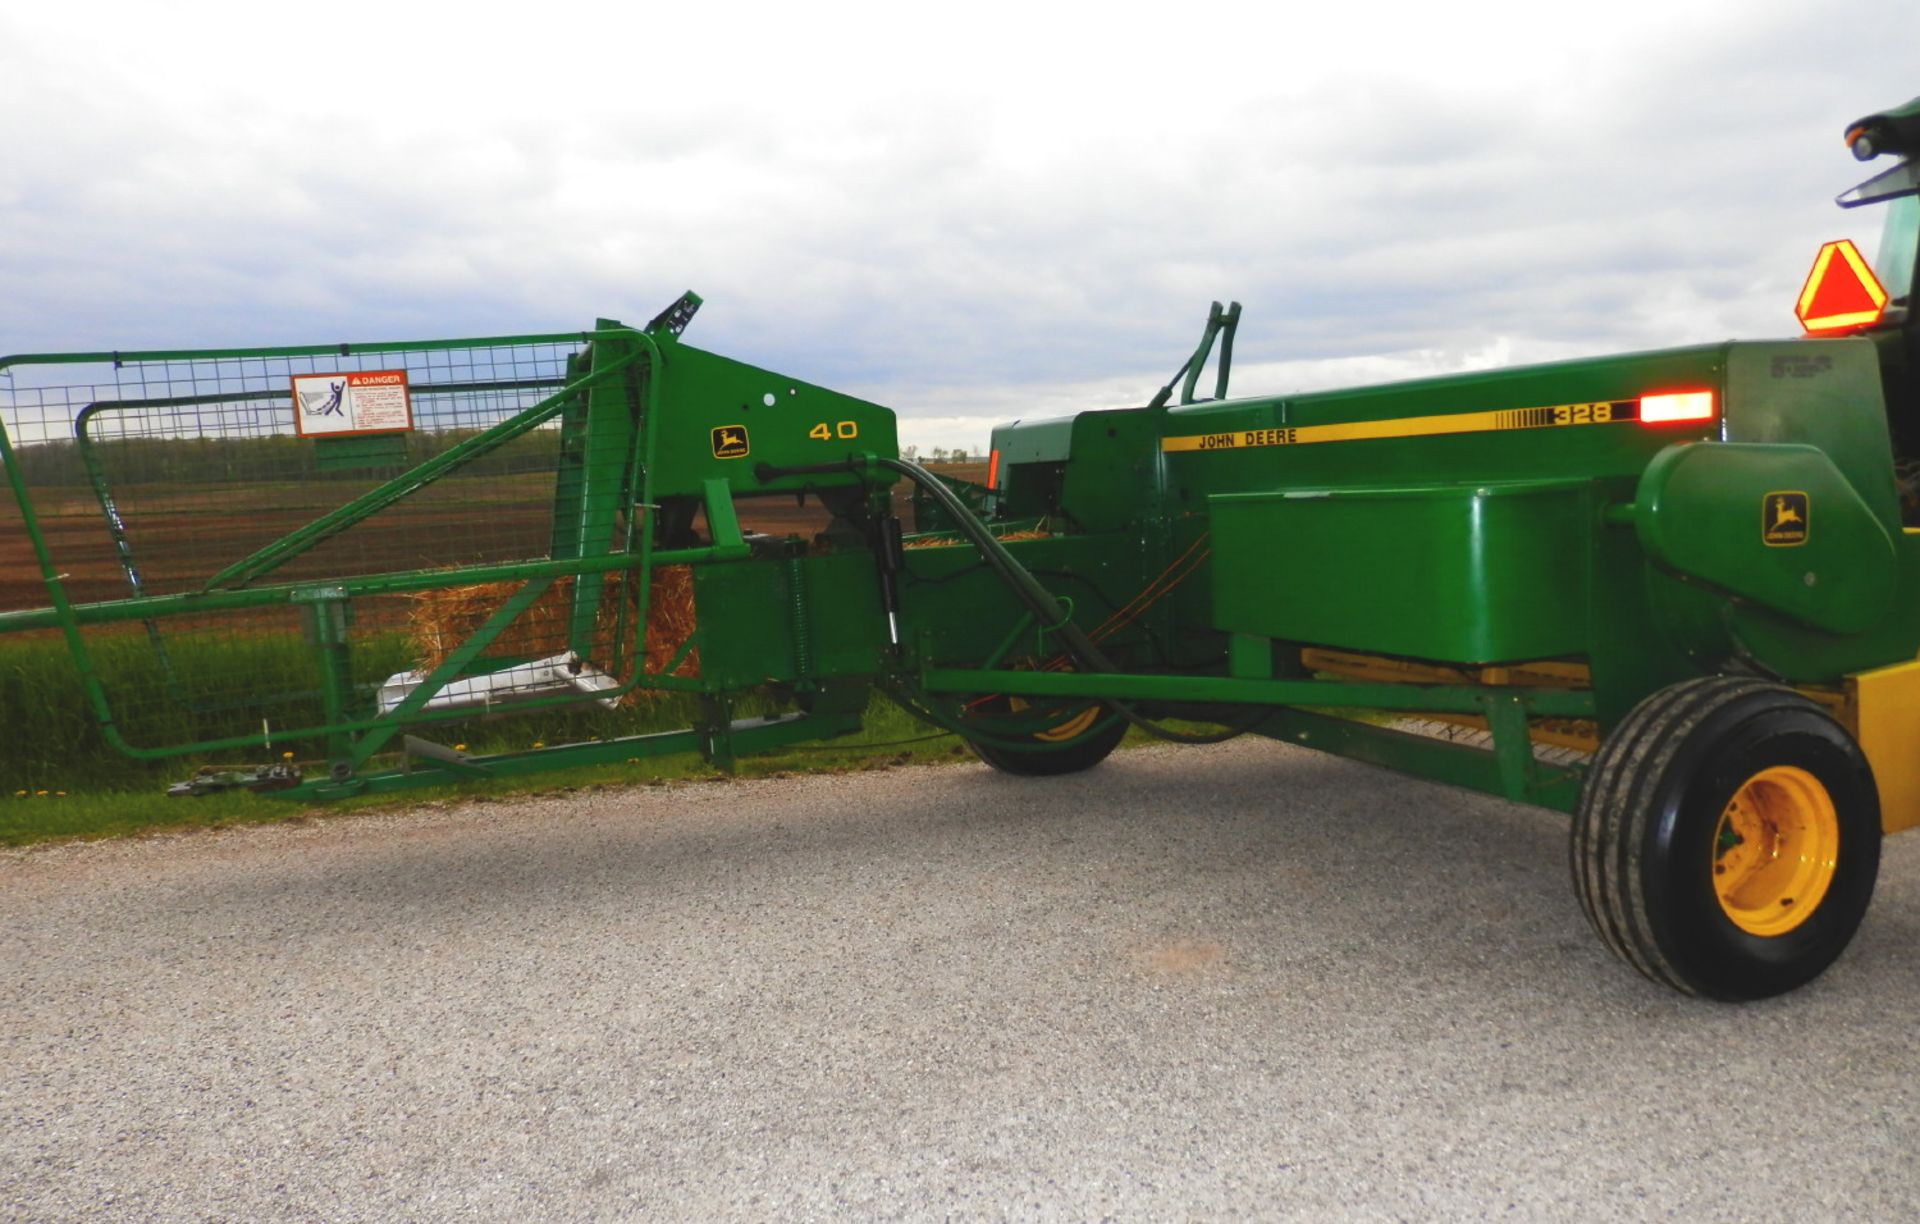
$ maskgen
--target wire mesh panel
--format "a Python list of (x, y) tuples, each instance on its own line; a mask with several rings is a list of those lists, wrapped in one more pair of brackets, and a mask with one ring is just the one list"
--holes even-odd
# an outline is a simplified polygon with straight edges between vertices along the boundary
[[(166, 356), (92, 362), (19, 360), (0, 373), (0, 416), (11, 444), (11, 474), (37, 520), (37, 537), (67, 602), (84, 606), (74, 622), (112, 723), (126, 745), (139, 749), (270, 741), (277, 729), (363, 729), (381, 719), (422, 721), (535, 695), (613, 702), (629, 673), (642, 584), (607, 575), (636, 544), (642, 366), (594, 358), (589, 336)], [(0, 614), (46, 606), (52, 595), (21, 505), (0, 500)], [(552, 560), (581, 562), (578, 574), (502, 566)]]
[[(541, 343), (420, 351), (356, 350), (344, 355), (126, 362), (116, 367), (25, 366), (0, 385), (0, 408), (69, 598), (82, 601), (196, 590), (222, 568), (549, 396), (565, 382), (566, 362), (580, 345)], [(552, 421), (388, 509), (361, 529), (305, 552), (281, 569), (279, 580), (472, 564), (547, 555), (559, 426)], [(404, 370), (413, 406), (412, 429), (387, 435), (303, 436), (291, 386), (295, 376)], [(38, 607), (47, 600), (34, 566), (8, 566), (0, 608)], [(35, 386), (31, 379), (91, 374), (94, 380)]]

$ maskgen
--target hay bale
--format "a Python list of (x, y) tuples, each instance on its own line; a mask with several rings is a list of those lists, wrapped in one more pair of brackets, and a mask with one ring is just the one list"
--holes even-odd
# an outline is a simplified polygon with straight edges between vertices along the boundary
[[(963, 546), (972, 547), (971, 541), (958, 536), (951, 538), (929, 538), (907, 539), (903, 541), (903, 548), (926, 548)], [(1048, 538), (1053, 533), (1039, 530), (1024, 530), (1004, 533), (993, 538), (1003, 543)]]
[[(410, 596), (407, 618), (409, 633), (422, 673), (434, 670), (522, 587), (521, 582), (509, 581), (426, 590)], [(696, 622), (690, 566), (657, 567), (652, 573), (642, 659), (644, 674), (661, 675), (695, 630)], [(562, 576), (545, 591), (488, 645), (482, 658), (542, 658), (566, 650), (575, 583), (573, 576)], [(624, 682), (631, 677), (631, 639), (635, 584), (629, 574), (607, 573), (596, 612), (593, 640), (587, 662)], [(673, 674), (690, 678), (699, 675), (698, 648), (691, 651)], [(640, 698), (644, 690), (634, 690), (624, 701)], [(620, 633), (625, 612), (625, 635)]]
[[(683, 645), (692, 637), (697, 625), (693, 590), (692, 567), (684, 565), (658, 567), (652, 571), (649, 595), (649, 605), (644, 645), (644, 669), (647, 674), (662, 674)], [(673, 674), (688, 677), (699, 676), (699, 652), (696, 646)]]

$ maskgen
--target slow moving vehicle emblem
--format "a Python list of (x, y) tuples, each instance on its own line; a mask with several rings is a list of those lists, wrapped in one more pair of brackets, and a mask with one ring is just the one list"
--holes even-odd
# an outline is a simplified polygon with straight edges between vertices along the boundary
[(1763, 542), (1769, 546), (1791, 546), (1804, 544), (1808, 538), (1810, 527), (1810, 508), (1808, 494), (1798, 491), (1777, 491), (1768, 493), (1763, 497), (1762, 520)]

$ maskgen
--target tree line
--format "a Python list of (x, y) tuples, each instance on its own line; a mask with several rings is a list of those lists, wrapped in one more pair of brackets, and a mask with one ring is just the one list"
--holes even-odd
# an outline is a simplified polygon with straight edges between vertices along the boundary
[[(283, 435), (205, 438), (108, 438), (89, 441), (88, 448), (96, 465), (109, 484), (359, 480), (388, 471), (396, 473), (434, 458), (478, 434), (479, 430), (414, 431), (386, 438), (320, 439)], [(461, 466), (465, 474), (499, 476), (554, 470), (560, 451), (560, 436), (556, 430), (544, 429), (522, 435)], [(90, 479), (78, 441), (69, 439), (16, 447), (13, 459), (29, 486), (85, 485)]]

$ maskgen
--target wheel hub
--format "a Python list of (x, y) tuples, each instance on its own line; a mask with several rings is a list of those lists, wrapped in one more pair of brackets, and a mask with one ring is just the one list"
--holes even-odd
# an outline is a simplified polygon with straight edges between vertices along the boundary
[(1753, 775), (1736, 792), (1721, 815), (1716, 833), (1711, 877), (1722, 912), (1744, 932), (1765, 937), (1784, 935), (1810, 918), (1824, 898), (1837, 868), (1839, 844), (1838, 817), (1831, 795), (1813, 774), (1794, 766), (1772, 766)]

